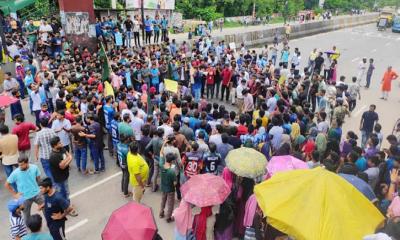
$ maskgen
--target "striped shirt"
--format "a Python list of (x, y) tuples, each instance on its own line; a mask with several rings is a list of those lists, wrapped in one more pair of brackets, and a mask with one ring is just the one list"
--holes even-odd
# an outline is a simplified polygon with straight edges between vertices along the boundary
[(39, 146), (39, 158), (45, 159), (49, 159), (51, 154), (52, 150), (50, 143), (50, 139), (56, 136), (57, 136), (54, 130), (49, 128), (41, 128), (43, 129), (36, 133), (35, 144)]
[(12, 239), (16, 239), (16, 237), (22, 237), (28, 234), (28, 231), (23, 218), (21, 217), (23, 216), (13, 216), (11, 213), (9, 218), (10, 222), (10, 235)]

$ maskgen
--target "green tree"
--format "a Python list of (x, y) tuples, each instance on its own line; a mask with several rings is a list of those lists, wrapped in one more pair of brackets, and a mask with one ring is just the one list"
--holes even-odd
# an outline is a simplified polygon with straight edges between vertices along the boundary
[(111, 8), (111, 1), (109, 0), (94, 0), (94, 4), (95, 8)]

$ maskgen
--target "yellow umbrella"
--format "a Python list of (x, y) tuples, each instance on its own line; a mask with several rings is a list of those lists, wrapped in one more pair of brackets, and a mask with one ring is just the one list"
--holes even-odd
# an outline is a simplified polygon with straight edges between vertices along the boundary
[(261, 153), (252, 148), (242, 147), (237, 149), (229, 151), (229, 152), (225, 160), (228, 168), (234, 173), (239, 176), (243, 177), (254, 178), (259, 177), (265, 174), (266, 167), (267, 161), (266, 157)]
[(319, 167), (314, 169), (288, 171), (275, 174), (272, 178), (261, 183), (255, 186), (254, 190), (257, 201), (263, 212), (267, 217), (268, 223), (277, 229), (293, 237), (297, 240), (353, 240), (362, 239), (363, 236), (373, 233), (378, 226), (385, 218), (372, 203), (360, 192), (355, 187), (339, 176)]

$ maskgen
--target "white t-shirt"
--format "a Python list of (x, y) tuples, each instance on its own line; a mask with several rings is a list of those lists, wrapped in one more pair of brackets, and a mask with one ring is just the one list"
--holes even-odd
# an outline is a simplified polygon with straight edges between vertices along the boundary
[(32, 91), (30, 95), (31, 98), (33, 103), (32, 106), (32, 110), (35, 111), (41, 110), (41, 97), (38, 90), (37, 92)]
[(40, 25), (39, 30), (39, 32), (44, 32), (42, 33), (41, 34), (42, 40), (47, 41), (48, 35), (48, 33), (53, 32), (53, 30), (51, 26), (52, 25), (46, 24), (48, 25)]
[(53, 121), (52, 128), (52, 129), (58, 133), (56, 133), (59, 137), (63, 146), (68, 146), (70, 143), (69, 133), (67, 132), (62, 128), (69, 130), (71, 129), (71, 124), (69, 120), (68, 119), (64, 119), (62, 122), (58, 119), (57, 119)]

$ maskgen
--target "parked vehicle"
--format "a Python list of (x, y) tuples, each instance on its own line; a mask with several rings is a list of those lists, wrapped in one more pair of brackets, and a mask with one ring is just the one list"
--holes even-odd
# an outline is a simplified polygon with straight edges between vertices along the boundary
[(393, 19), (392, 32), (395, 32), (400, 33), (400, 16), (397, 16)]

